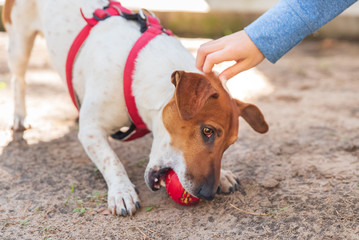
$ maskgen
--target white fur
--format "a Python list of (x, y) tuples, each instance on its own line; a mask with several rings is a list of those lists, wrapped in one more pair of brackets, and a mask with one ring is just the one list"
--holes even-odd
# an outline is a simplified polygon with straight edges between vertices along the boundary
[[(94, 27), (78, 55), (73, 68), (73, 85), (81, 103), (79, 127), (79, 138), (87, 154), (96, 165), (103, 175), (109, 188), (108, 197), (109, 208), (114, 209), (117, 214), (123, 214), (123, 210), (132, 215), (136, 210), (136, 202), (140, 201), (131, 182), (120, 160), (109, 145), (107, 136), (124, 126), (128, 126), (130, 121), (124, 101), (122, 79), (125, 62), (132, 45), (140, 37), (140, 33), (138, 24), (120, 17), (112, 17)], [(73, 40), (85, 24), (80, 14), (80, 7), (87, 17), (91, 17), (93, 11), (106, 5), (108, 1), (98, 0), (79, 0), (75, 1), (54, 0), (50, 1), (40, 0), (17, 0), (12, 12), (13, 24), (7, 25), (10, 41), (9, 52), (18, 51), (14, 54), (10, 54), (9, 64), (14, 77), (15, 102), (14, 129), (22, 128), (26, 113), (24, 100), (25, 90), (24, 75), (32, 43), (33, 38), (37, 32), (41, 32), (47, 41), (50, 57), (55, 68), (65, 81), (65, 66), (67, 54)], [(149, 170), (168, 166), (175, 169), (180, 175), (184, 175), (185, 168), (183, 158), (180, 153), (173, 151), (169, 145), (170, 138), (162, 122), (161, 115), (162, 109), (172, 96), (174, 88), (170, 80), (172, 72), (179, 69), (190, 71), (196, 71), (194, 59), (184, 48), (176, 38), (163, 35), (155, 38), (142, 50), (137, 60), (136, 69), (134, 76), (133, 91), (138, 107), (139, 112), (149, 129), (153, 132), (154, 140), (146, 175)], [(19, 44), (26, 44), (27, 49), (19, 49)], [(11, 55), (22, 56), (19, 60)], [(22, 35), (32, 35), (31, 39), (27, 37)], [(14, 19), (19, 16), (25, 19)]]
[[(103, 175), (108, 185), (108, 207), (118, 214), (133, 214), (136, 210), (136, 203), (140, 201), (133, 185), (130, 181), (120, 160), (110, 146), (107, 137), (124, 126), (129, 126), (130, 121), (125, 104), (123, 93), (122, 77), (127, 56), (133, 44), (140, 36), (139, 26), (136, 22), (128, 21), (121, 17), (112, 17), (100, 23), (92, 29), (91, 33), (77, 56), (73, 69), (73, 85), (81, 103), (79, 127), (79, 132), (78, 136), (87, 154), (96, 165)], [(80, 7), (87, 17), (91, 17), (94, 10), (108, 4), (108, 0), (16, 0), (11, 14), (12, 24), (6, 25), (9, 35), (9, 64), (13, 77), (14, 94), (15, 98), (14, 125), (15, 130), (23, 128), (26, 113), (25, 104), (25, 87), (24, 76), (26, 67), (35, 35), (39, 32), (46, 38), (51, 60), (55, 68), (65, 82), (65, 65), (68, 51), (75, 37), (86, 24), (80, 14)], [(161, 35), (152, 40), (140, 53), (137, 61), (133, 84), (133, 90), (140, 116), (153, 133), (154, 139), (150, 156), (150, 160), (146, 170), (145, 178), (148, 185), (148, 171), (167, 167), (173, 168), (179, 176), (180, 180), (184, 182), (186, 167), (182, 153), (172, 149), (170, 145), (170, 137), (162, 122), (162, 112), (163, 108), (173, 96), (174, 88), (170, 80), (171, 73), (176, 70), (183, 70), (191, 72), (199, 72), (195, 67), (195, 59), (180, 43), (176, 38), (165, 35)], [(190, 187), (190, 182), (183, 185)]]

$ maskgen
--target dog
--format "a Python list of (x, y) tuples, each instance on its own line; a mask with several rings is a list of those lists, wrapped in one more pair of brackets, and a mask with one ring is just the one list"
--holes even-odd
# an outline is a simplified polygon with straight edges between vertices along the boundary
[[(258, 133), (267, 133), (268, 126), (260, 110), (255, 105), (237, 100), (232, 98), (216, 74), (204, 74), (195, 67), (195, 59), (181, 44), (175, 37), (161, 33), (148, 43), (138, 55), (133, 76), (132, 90), (140, 117), (153, 134), (153, 141), (148, 163), (144, 176), (147, 186), (152, 190), (158, 190), (168, 170), (172, 169), (176, 172), (183, 187), (191, 194), (202, 199), (212, 200), (218, 189), (225, 193), (233, 192), (239, 181), (230, 171), (221, 169), (221, 161), (224, 151), (237, 140), (239, 115)], [(125, 104), (122, 78), (127, 57), (132, 47), (141, 34), (138, 23), (121, 17), (111, 17), (94, 26), (80, 51), (73, 66), (73, 86), (79, 105), (79, 130), (78, 137), (86, 153), (103, 175), (108, 187), (108, 207), (114, 214), (126, 216), (134, 214), (140, 206), (140, 200), (134, 186), (129, 179), (125, 169), (119, 158), (109, 145), (108, 137), (123, 128), (131, 126), (131, 119)], [(108, 5), (108, 0), (6, 0), (3, 10), (3, 21), (9, 37), (8, 52), (8, 62), (12, 77), (12, 86), (14, 98), (14, 110), (13, 131), (24, 130), (24, 122), (26, 114), (25, 101), (25, 73), (35, 36), (40, 33), (46, 40), (52, 65), (64, 81), (66, 77), (65, 66), (68, 52), (74, 39), (86, 23), (80, 13), (87, 17), (91, 17), (93, 12)]]

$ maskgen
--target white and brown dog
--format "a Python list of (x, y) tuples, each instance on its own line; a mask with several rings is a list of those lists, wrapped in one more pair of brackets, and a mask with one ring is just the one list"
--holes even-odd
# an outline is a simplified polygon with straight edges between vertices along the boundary
[[(232, 99), (219, 80), (214, 74), (204, 75), (196, 69), (194, 58), (180, 43), (175, 37), (160, 34), (147, 44), (140, 53), (136, 61), (136, 69), (134, 73), (132, 89), (140, 116), (153, 134), (153, 141), (148, 165), (145, 172), (145, 181), (150, 189), (155, 190), (159, 187), (158, 179), (161, 179), (168, 169), (174, 169), (184, 187), (192, 195), (209, 200), (213, 199), (219, 186), (223, 193), (233, 191), (237, 184), (236, 179), (232, 173), (221, 169), (221, 161), (224, 151), (236, 141), (238, 132), (238, 117), (242, 116), (255, 131), (262, 133), (267, 131), (268, 127), (260, 110), (254, 105)], [(111, 17), (93, 27), (73, 66), (73, 85), (81, 106), (79, 114), (79, 138), (87, 154), (101, 172), (108, 186), (108, 208), (119, 215), (133, 215), (138, 207), (140, 200), (119, 158), (109, 145), (108, 136), (125, 126), (130, 126), (131, 122), (124, 99), (122, 77), (126, 60), (132, 46), (141, 35), (138, 23), (119, 17)], [(24, 130), (25, 106), (25, 82), (24, 77), (29, 57), (36, 34), (41, 33), (46, 40), (51, 60), (62, 79), (66, 79), (65, 66), (68, 51), (74, 39), (85, 23), (80, 13), (81, 8), (85, 16), (91, 17), (94, 10), (108, 5), (108, 0), (7, 0), (4, 5), (3, 20), (9, 36), (8, 53), (9, 67), (11, 71), (14, 96), (14, 130)]]

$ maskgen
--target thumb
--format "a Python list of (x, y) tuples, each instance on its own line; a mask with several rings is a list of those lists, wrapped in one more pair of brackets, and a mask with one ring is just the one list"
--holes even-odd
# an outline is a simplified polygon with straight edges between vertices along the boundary
[(226, 69), (222, 72), (219, 76), (220, 79), (224, 79), (228, 80), (241, 72), (249, 69), (252, 66), (249, 66), (248, 61), (244, 60), (244, 61), (237, 62), (237, 63)]

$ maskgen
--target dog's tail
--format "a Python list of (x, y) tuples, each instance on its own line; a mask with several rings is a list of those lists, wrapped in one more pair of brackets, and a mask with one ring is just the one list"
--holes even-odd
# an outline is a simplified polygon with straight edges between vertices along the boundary
[(10, 24), (12, 23), (11, 18), (11, 14), (12, 8), (15, 2), (15, 0), (5, 0), (5, 2), (2, 11), (2, 21), (5, 28), (6, 28), (6, 24)]

